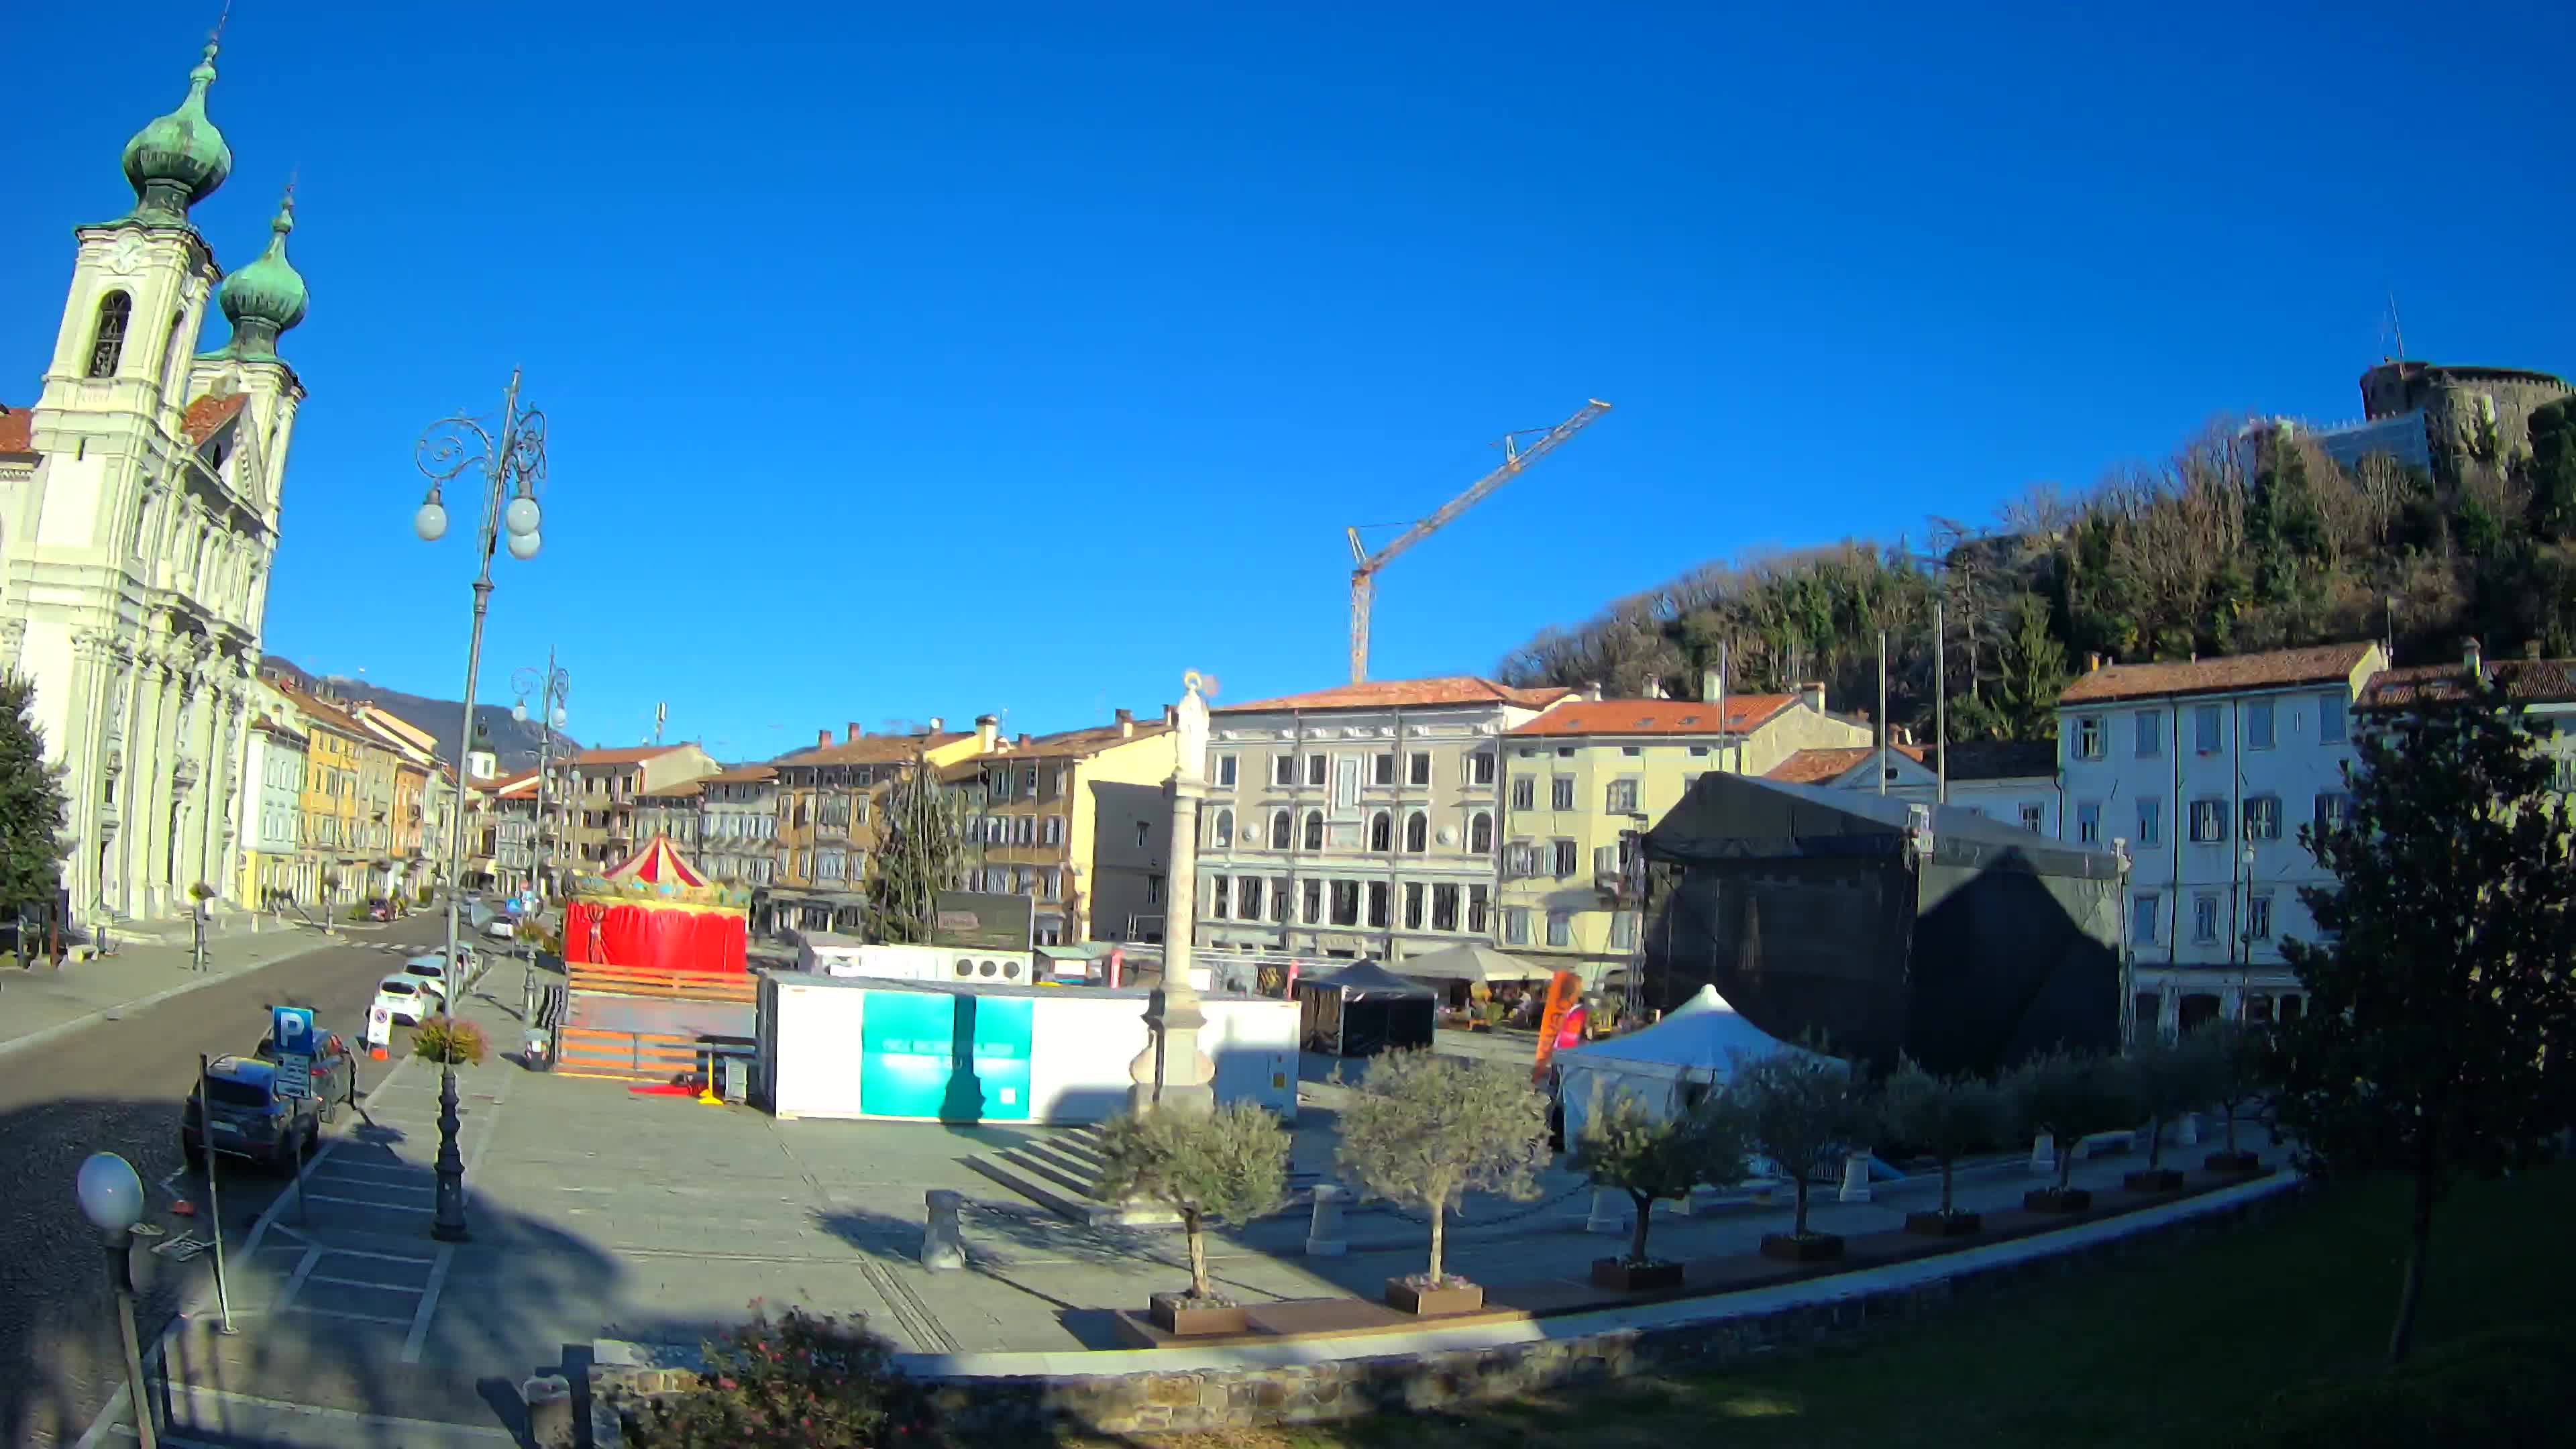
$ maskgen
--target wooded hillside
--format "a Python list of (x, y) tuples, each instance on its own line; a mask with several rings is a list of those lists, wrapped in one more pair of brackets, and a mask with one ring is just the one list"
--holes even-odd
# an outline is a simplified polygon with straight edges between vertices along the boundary
[(2491, 427), (2438, 452), (2430, 475), (2376, 456), (2346, 472), (2305, 439), (2269, 434), (2241, 443), (2239, 426), (2220, 422), (2161, 466), (2117, 473), (2082, 495), (2034, 489), (1987, 529), (1933, 516), (1923, 540), (1853, 541), (1733, 564), (1713, 562), (1618, 603), (1578, 628), (1548, 628), (1503, 660), (1499, 674), (1514, 685), (1601, 683), (1613, 693), (1636, 695), (1650, 676), (1693, 682), (1727, 650), (1733, 689), (1766, 691), (1821, 678), (1838, 712), (1874, 706), (1878, 631), (1889, 632), (1890, 716), (1931, 736), (1934, 600), (1945, 600), (1951, 737), (2035, 739), (2054, 736), (2053, 699), (2089, 652), (2129, 661), (2245, 652), (2345, 639), (2394, 637), (2400, 663), (2453, 656), (2466, 635), (2501, 655), (2536, 639), (2553, 656), (2576, 654), (2576, 398), (2534, 411), (2529, 451), (2502, 457)]

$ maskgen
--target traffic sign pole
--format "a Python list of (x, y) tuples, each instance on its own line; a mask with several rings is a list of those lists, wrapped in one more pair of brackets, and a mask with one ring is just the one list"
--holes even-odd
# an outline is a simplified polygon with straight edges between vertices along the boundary
[(219, 1331), (228, 1337), (235, 1332), (229, 1302), (222, 1243), (222, 1222), (218, 1195), (219, 1155), (215, 1148), (208, 1080), (210, 1070), (209, 1057), (201, 1052), (199, 1081), (200, 1135), (207, 1177), (208, 1225), (221, 1320)]

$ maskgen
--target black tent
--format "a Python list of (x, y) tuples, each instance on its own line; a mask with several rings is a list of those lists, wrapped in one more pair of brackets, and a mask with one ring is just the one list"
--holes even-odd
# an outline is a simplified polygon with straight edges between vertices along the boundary
[(1367, 1056), (1389, 1051), (1431, 1045), (1439, 995), (1426, 985), (1392, 974), (1372, 962), (1362, 961), (1341, 971), (1297, 981), (1303, 1048), (1339, 1056)]
[(1644, 977), (1650, 1004), (1669, 1010), (1709, 983), (1752, 1024), (1787, 1041), (1818, 1033), (1828, 1049), (1887, 1071), (1901, 1051), (1934, 1072), (1993, 1071), (2055, 1045), (2110, 1051), (2122, 1040), (2123, 962), (2119, 945), (2124, 863), (2110, 851), (2060, 843), (1966, 810), (1915, 804), (1875, 794), (1710, 773), (1642, 838), (1651, 874)]

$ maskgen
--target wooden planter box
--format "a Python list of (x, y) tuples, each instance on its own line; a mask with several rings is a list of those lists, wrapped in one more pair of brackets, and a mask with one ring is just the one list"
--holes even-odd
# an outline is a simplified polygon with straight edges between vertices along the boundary
[(2130, 1172), (2124, 1175), (2123, 1186), (2125, 1190), (2137, 1193), (2160, 1193), (2178, 1191), (2183, 1185), (2183, 1175), (2179, 1170), (2158, 1168)]
[(1957, 1210), (1946, 1214), (1937, 1211), (1908, 1212), (1905, 1221), (1905, 1231), (1915, 1235), (1941, 1237), (1967, 1236), (1978, 1233), (1982, 1227), (1981, 1214)]
[(2023, 1202), (2026, 1211), (2045, 1213), (2075, 1213), (2089, 1210), (2092, 1204), (2092, 1195), (2088, 1190), (2077, 1188), (2063, 1189), (2045, 1188), (2026, 1191)]
[(1248, 1331), (1246, 1310), (1239, 1306), (1201, 1303), (1182, 1293), (1156, 1293), (1149, 1297), (1149, 1317), (1157, 1327), (1177, 1336), (1239, 1334)]
[(1684, 1282), (1683, 1264), (1676, 1262), (1657, 1261), (1635, 1266), (1621, 1258), (1604, 1258), (1593, 1261), (1589, 1278), (1594, 1287), (1615, 1291), (1630, 1292), (1679, 1288)]
[(1402, 1312), (1425, 1317), (1475, 1312), (1483, 1306), (1483, 1286), (1453, 1279), (1445, 1285), (1437, 1288), (1425, 1288), (1401, 1278), (1391, 1278), (1385, 1282), (1384, 1297), (1388, 1305)]
[(2262, 1171), (2260, 1156), (2250, 1152), (2229, 1153), (2221, 1151), (2209, 1154), (2204, 1161), (2204, 1169), (2212, 1173), (2248, 1175)]
[(1760, 1255), (1779, 1261), (1802, 1263), (1839, 1260), (1843, 1256), (1844, 1240), (1837, 1235), (1812, 1231), (1803, 1237), (1786, 1234), (1765, 1234), (1760, 1241)]

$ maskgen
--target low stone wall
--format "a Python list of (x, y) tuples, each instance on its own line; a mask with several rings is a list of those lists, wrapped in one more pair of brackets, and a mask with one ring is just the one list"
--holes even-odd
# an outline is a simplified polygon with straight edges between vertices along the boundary
[[(982, 1376), (931, 1381), (940, 1420), (966, 1435), (1004, 1440), (1075, 1429), (1111, 1435), (1326, 1422), (1391, 1410), (1422, 1411), (1606, 1381), (1634, 1374), (1715, 1368), (1750, 1356), (1824, 1345), (1890, 1322), (1910, 1320), (2147, 1248), (2185, 1242), (2278, 1209), (2297, 1195), (2287, 1187), (2127, 1233), (2051, 1249), (2046, 1237), (2018, 1240), (2034, 1251), (1900, 1286), (1875, 1287), (1833, 1276), (1795, 1286), (1828, 1295), (1783, 1307), (1728, 1309), (1728, 1296), (1698, 1300), (1707, 1316), (1662, 1326), (1605, 1330), (1565, 1338), (1460, 1350), (1433, 1350), (1280, 1365), (1254, 1363), (1210, 1369), (1043, 1378)], [(695, 1384), (695, 1356), (682, 1351), (603, 1345), (590, 1380), (599, 1421), (618, 1397), (671, 1392)]]

